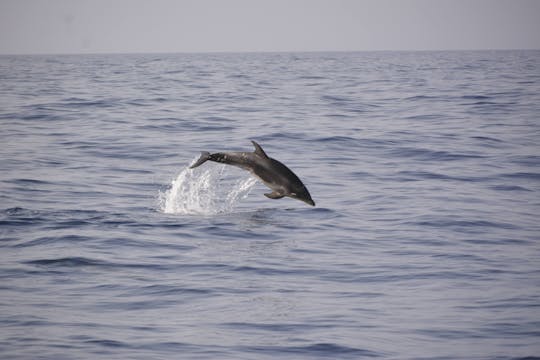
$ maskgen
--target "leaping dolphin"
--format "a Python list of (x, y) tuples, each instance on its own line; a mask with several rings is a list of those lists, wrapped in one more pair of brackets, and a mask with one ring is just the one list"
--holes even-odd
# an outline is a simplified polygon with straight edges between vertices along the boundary
[(217, 153), (211, 154), (206, 151), (201, 152), (201, 157), (189, 168), (194, 169), (209, 160), (242, 168), (250, 172), (259, 179), (273, 191), (270, 193), (263, 194), (270, 199), (280, 199), (286, 196), (291, 198), (300, 200), (315, 207), (315, 203), (312, 199), (309, 192), (300, 179), (286, 166), (280, 162), (267, 156), (261, 146), (254, 141), (251, 141), (255, 148), (255, 152), (233, 152)]

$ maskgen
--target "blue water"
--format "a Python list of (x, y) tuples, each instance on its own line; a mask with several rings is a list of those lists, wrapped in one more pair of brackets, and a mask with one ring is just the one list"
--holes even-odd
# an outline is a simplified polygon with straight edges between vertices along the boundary
[[(540, 354), (540, 51), (502, 51), (498, 52), (408, 52), (37, 56), (2, 56), (0, 64), (0, 358), (7, 359), (485, 359), (532, 359)], [(303, 180), (317, 204), (314, 208), (294, 199), (270, 200), (262, 195), (269, 190), (242, 170), (210, 162), (192, 171), (187, 168), (203, 151), (252, 151), (251, 139), (258, 141), (269, 155), (285, 163)]]

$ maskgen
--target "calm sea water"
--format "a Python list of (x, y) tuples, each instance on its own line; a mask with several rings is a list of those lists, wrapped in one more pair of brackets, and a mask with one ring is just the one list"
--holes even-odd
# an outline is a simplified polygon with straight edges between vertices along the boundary
[[(2, 56), (0, 60), (0, 355), (4, 359), (359, 359), (539, 359), (540, 345), (540, 51), (508, 51), (504, 52), (416, 52), (38, 56)], [(318, 206), (314, 208), (293, 199), (270, 200), (262, 195), (268, 190), (242, 170), (209, 162), (192, 171), (187, 168), (202, 151), (251, 151), (250, 138), (259, 142), (269, 155), (287, 164), (305, 182)]]

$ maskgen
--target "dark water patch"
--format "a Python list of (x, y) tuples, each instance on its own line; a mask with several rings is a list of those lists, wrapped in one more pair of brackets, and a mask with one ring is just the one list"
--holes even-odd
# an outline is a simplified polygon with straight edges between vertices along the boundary
[(525, 245), (531, 243), (531, 241), (526, 239), (508, 238), (501, 239), (493, 238), (489, 238), (487, 237), (485, 238), (466, 239), (462, 242), (478, 245), (506, 245), (510, 246), (519, 245)]
[(63, 257), (61, 258), (38, 259), (23, 262), (26, 264), (48, 269), (79, 268), (100, 268), (104, 270), (117, 269), (140, 269), (150, 271), (157, 271), (182, 270), (187, 271), (210, 267), (216, 269), (220, 267), (217, 265), (177, 264), (149, 262), (149, 261), (137, 263), (133, 262), (115, 262), (83, 257)]
[(175, 285), (151, 285), (132, 291), (138, 295), (166, 296), (181, 295), (208, 295), (214, 293), (214, 290), (207, 289), (195, 288), (183, 287)]
[(205, 125), (207, 126), (198, 126), (198, 130), (201, 131), (230, 131), (235, 130), (235, 127), (227, 126)]
[(225, 123), (238, 122), (234, 119), (222, 116), (212, 115), (211, 116), (207, 116), (203, 118), (203, 120), (209, 122), (221, 123)]
[(150, 125), (145, 125), (137, 126), (138, 129), (144, 131), (156, 131), (161, 132), (161, 131), (182, 132), (187, 130), (182, 126), (178, 124), (152, 124)]
[(351, 99), (347, 97), (335, 95), (323, 95), (321, 98), (322, 100), (332, 102), (337, 104), (351, 101)]
[(174, 70), (170, 70), (163, 72), (166, 74), (182, 74), (187, 72), (183, 69), (176, 69)]
[(40, 212), (33, 210), (27, 209), (20, 207), (12, 207), (14, 208), (9, 208), (4, 210), (4, 213), (9, 216), (32, 216), (37, 214)]
[(153, 150), (141, 151), (137, 148), (130, 148), (129, 146), (113, 145), (108, 145), (106, 146), (102, 145), (97, 148), (93, 148), (87, 151), (87, 155), (100, 158), (118, 159), (125, 160), (140, 160), (153, 161), (156, 159), (160, 158), (161, 154), (159, 150), (154, 148)]
[(66, 107), (76, 108), (79, 109), (87, 107), (96, 108), (108, 108), (116, 106), (118, 103), (119, 99), (114, 98), (106, 99), (87, 99), (72, 97), (63, 100), (61, 104)]
[(163, 97), (156, 97), (149, 100), (152, 102), (162, 103), (165, 102), (170, 101), (170, 99)]
[(300, 273), (301, 271), (297, 269), (295, 270), (287, 270), (275, 268), (265, 267), (239, 266), (241, 267), (236, 267), (233, 271), (247, 274), (251, 273), (264, 276), (278, 276), (295, 275)]
[(407, 101), (409, 101), (414, 102), (427, 100), (429, 101), (434, 100), (438, 100), (442, 98), (438, 96), (426, 95), (415, 95), (413, 96), (407, 97), (404, 99), (402, 100)]
[(501, 174), (500, 176), (504, 178), (506, 178), (518, 180), (529, 180), (540, 181), (540, 173), (532, 172), (514, 172), (516, 173), (511, 173)]
[(473, 114), (495, 114), (499, 115), (504, 114), (510, 114), (514, 108), (518, 105), (516, 102), (506, 102), (484, 101), (478, 101), (471, 103), (467, 103), (461, 104), (469, 107), (469, 112)]
[(356, 138), (345, 136), (332, 136), (330, 137), (324, 137), (318, 138), (315, 140), (319, 143), (324, 143), (345, 144), (352, 144), (352, 145), (356, 144), (360, 140)]
[[(366, 181), (369, 179), (374, 179), (378, 177), (369, 172), (363, 171), (352, 171), (347, 174), (347, 176), (351, 179), (356, 181), (360, 180), (362, 181)], [(338, 186), (339, 188), (339, 185), (327, 184), (329, 186)]]
[(511, 309), (526, 309), (531, 308), (531, 311), (536, 311), (535, 308), (539, 308), (540, 304), (538, 301), (538, 296), (513, 296), (509, 295), (511, 296), (491, 299), (481, 300), (479, 299), (467, 304), (460, 305), (459, 307), (466, 310), (470, 310), (489, 309), (493, 311), (503, 311)]
[(462, 104), (471, 106), (491, 108), (492, 107), (500, 106), (503, 105), (496, 102), (488, 101), (475, 101), (477, 102), (467, 103)]
[[(248, 231), (244, 229), (236, 229), (233, 222), (221, 222), (215, 225), (207, 226), (200, 228), (203, 232), (211, 234), (216, 237), (225, 239), (229, 238), (233, 238), (240, 239), (249, 237), (254, 235), (254, 230)], [(256, 231), (257, 239), (278, 239), (280, 235), (277, 232), (272, 234), (264, 231)], [(252, 221), (261, 225), (271, 225), (276, 223), (270, 219), (266, 218), (262, 218), (258, 215), (255, 215), (250, 218), (251, 223)], [(292, 224), (289, 226), (284, 223), (279, 224), (285, 228), (288, 227), (293, 228)]]
[(23, 178), (19, 179), (14, 179), (7, 182), (10, 183), (22, 185), (50, 185), (51, 183), (46, 181), (35, 179), (30, 179)]
[[(113, 173), (130, 174), (138, 174), (142, 175), (153, 174), (153, 171), (150, 170), (140, 169), (129, 168), (124, 166), (113, 166), (115, 167), (110, 167), (106, 168), (106, 169), (109, 174)], [(168, 157), (177, 156), (176, 154), (172, 154), (168, 155), (163, 156)], [(126, 182), (121, 184), (129, 185), (132, 185), (131, 181), (130, 183)], [(137, 187), (145, 183), (136, 183)]]
[(455, 153), (444, 151), (436, 150), (432, 150), (424, 148), (398, 147), (389, 151), (391, 154), (397, 157), (408, 158), (415, 158), (419, 160), (428, 161), (458, 161), (469, 160), (482, 159), (486, 156), (473, 153)]
[(496, 138), (484, 136), (472, 136), (471, 139), (478, 140), (489, 143), (503, 143), (503, 140), (498, 139)]
[(515, 225), (509, 223), (488, 221), (486, 220), (466, 220), (444, 219), (432, 219), (434, 220), (417, 221), (411, 223), (420, 226), (424, 226), (442, 228), (462, 229), (463, 230), (471, 229), (471, 231), (476, 231), (480, 228), (484, 228), (488, 229), (490, 228), (515, 230), (520, 228)]
[[(55, 121), (64, 120), (61, 116), (47, 112), (47, 113), (32, 112), (34, 113), (28, 113), (20, 115), (16, 118), (24, 121)], [(41, 109), (37, 111), (43, 111), (43, 109)]]
[(127, 296), (118, 299), (107, 301), (102, 301), (92, 306), (92, 309), (98, 308), (102, 311), (108, 312), (115, 311), (143, 311), (151, 309), (165, 309), (173, 307), (179, 303), (186, 302), (188, 299), (184, 296), (176, 296), (172, 298), (165, 299), (162, 297), (158, 299), (138, 300), (133, 300), (139, 298), (132, 295), (131, 296)]
[(0, 224), (3, 229), (8, 229), (13, 227), (17, 228), (18, 227), (37, 226), (48, 223), (50, 220), (46, 213), (20, 207), (15, 207), (4, 210), (3, 214), (0, 214)]
[(483, 182), (488, 180), (491, 178), (483, 177), (473, 177), (469, 176), (465, 177), (460, 177), (452, 176), (444, 174), (431, 172), (427, 171), (401, 171), (393, 176), (393, 180), (398, 182), (403, 181), (403, 182), (414, 181), (419, 181), (440, 180), (447, 181), (470, 182)]
[(128, 343), (107, 339), (102, 339), (100, 340), (89, 340), (85, 341), (86, 344), (95, 345), (102, 347), (113, 348), (131, 348), (131, 347)]
[[(0, 220), (3, 224), (13, 226), (45, 226), (44, 230), (59, 229), (79, 229), (86, 226), (100, 226), (106, 223), (107, 219), (122, 219), (123, 215), (109, 213), (104, 211), (80, 210), (37, 210), (27, 209), (19, 207), (6, 209), (3, 216)], [(113, 220), (125, 222), (127, 220)]]
[(104, 261), (82, 257), (64, 257), (66, 258), (43, 259), (34, 260), (25, 262), (26, 264), (47, 267), (91, 267), (98, 266), (96, 267), (107, 266), (111, 266), (111, 264)]
[(291, 250), (292, 253), (307, 254), (317, 255), (324, 254), (331, 254), (331, 252), (326, 250), (317, 249), (305, 248), (296, 248)]
[[(125, 100), (121, 103), (120, 104), (124, 106), (135, 107), (133, 106), (143, 108), (152, 106), (153, 102), (149, 99), (145, 98), (138, 98), (134, 99)], [(121, 123), (123, 122), (125, 123), (129, 123), (122, 120), (117, 120)]]
[(65, 148), (72, 149), (79, 149), (83, 150), (85, 149), (89, 149), (101, 146), (101, 143), (96, 141), (86, 141), (80, 140), (76, 141), (72, 140), (67, 140), (63, 141), (59, 141), (58, 144)]
[[(53, 237), (47, 236), (17, 244), (12, 247), (17, 248), (24, 248), (28, 247), (49, 245), (61, 243), (67, 243), (72, 244), (82, 242), (88, 242), (92, 240), (90, 237), (77, 235), (63, 235), (65, 236)], [(82, 225), (75, 222), (74, 224), (66, 225), (62, 226), (65, 227), (72, 228), (73, 226), (77, 226)]]
[[(440, 270), (436, 271), (429, 269), (423, 269), (417, 266), (403, 265), (394, 268), (385, 272), (377, 272), (373, 271), (367, 272), (339, 271), (334, 271), (317, 275), (321, 280), (338, 283), (347, 284), (397, 284), (404, 284), (425, 281), (461, 280), (470, 281), (477, 280), (483, 278), (483, 274), (471, 273), (465, 273), (462, 271)], [(401, 253), (400, 256), (409, 255), (416, 255), (414, 254), (407, 254)]]
[(512, 156), (510, 157), (510, 161), (515, 164), (523, 165), (533, 167), (540, 167), (540, 155), (534, 155), (530, 154), (532, 155)]
[(446, 119), (446, 115), (444, 114), (414, 114), (416, 115), (405, 116), (404, 119), (409, 120), (437, 120)]
[(308, 214), (311, 216), (323, 218), (328, 219), (335, 218), (339, 218), (344, 216), (343, 214), (333, 209), (319, 206), (318, 206), (314, 208), (308, 208), (300, 210), (301, 215), (302, 214)]
[(267, 135), (258, 136), (253, 139), (260, 143), (263, 142), (271, 142), (273, 141), (286, 139), (293, 140), (306, 140), (306, 133), (292, 132), (273, 132), (275, 133), (265, 134)]
[(11, 179), (4, 182), (12, 185), (12, 191), (16, 192), (21, 191), (32, 193), (33, 196), (41, 195), (45, 195), (53, 190), (55, 186), (61, 185), (61, 183), (56, 184), (46, 181), (34, 179)]
[(316, 75), (302, 75), (297, 77), (299, 78), (297, 79), (304, 80), (327, 80), (327, 77)]
[(328, 113), (324, 114), (325, 117), (337, 119), (339, 119), (337, 120), (351, 118), (353, 117), (351, 114), (343, 113)]
[(485, 338), (481, 333), (473, 330), (452, 330), (441, 328), (432, 328), (430, 329), (426, 329), (416, 330), (415, 332), (421, 335), (432, 338), (448, 340), (471, 339)]
[(347, 150), (341, 156), (352, 156), (356, 159), (358, 155), (353, 152), (358, 151), (371, 150), (385, 148), (394, 148), (397, 144), (395, 140), (387, 139), (359, 138), (347, 136), (333, 136), (329, 137), (321, 137), (314, 139), (323, 146), (330, 147), (333, 151), (337, 148)]
[(513, 185), (493, 185), (495, 186), (491, 186), (488, 188), (498, 191), (506, 191), (510, 192), (515, 191), (522, 191), (529, 192), (534, 191), (527, 188), (521, 186)]
[(455, 254), (451, 253), (445, 254), (437, 254), (431, 255), (435, 258), (443, 259), (460, 260), (464, 260), (472, 262), (483, 263), (488, 262), (486, 257), (472, 254), (461, 253)]
[(482, 329), (485, 334), (490, 334), (491, 332), (494, 336), (503, 338), (512, 337), (534, 336), (536, 337), (540, 336), (540, 321), (531, 320), (525, 323), (501, 322), (495, 322), (486, 326)]
[(230, 328), (232, 330), (242, 330), (255, 331), (259, 330), (273, 332), (288, 332), (309, 331), (319, 329), (330, 329), (336, 327), (335, 325), (323, 324), (316, 324), (294, 323), (258, 323), (238, 322), (222, 323), (221, 326), (226, 328)]
[[(172, 242), (173, 243), (165, 243), (157, 242), (147, 239), (134, 239), (131, 237), (112, 237), (102, 241), (98, 244), (93, 245), (96, 246), (106, 248), (108, 247), (113, 248), (134, 248), (147, 249), (151, 246), (154, 250), (161, 249), (166, 249), (180, 253), (182, 253), (196, 249), (196, 247)], [(141, 229), (151, 230), (156, 228), (150, 225), (146, 226), (133, 225), (133, 226), (128, 224), (127, 226), (137, 229)], [(181, 238), (190, 234), (186, 231), (185, 233), (179, 232), (175, 232), (175, 236)], [(125, 226), (125, 224), (121, 224), (121, 226)], [(157, 257), (160, 258), (167, 258), (165, 257)]]
[(462, 98), (460, 99), (469, 100), (476, 100), (480, 101), (483, 100), (487, 100), (492, 99), (492, 97), (484, 95), (465, 95), (460, 97)]
[[(73, 339), (79, 341), (84, 345), (84, 349), (92, 354), (104, 355), (108, 355), (114, 358), (121, 358), (130, 357), (134, 354), (139, 354), (143, 358), (151, 357), (156, 359), (169, 358), (209, 359), (230, 358), (226, 347), (214, 346), (203, 346), (189, 343), (170, 341), (148, 341), (148, 337), (141, 341), (123, 341), (111, 339), (83, 337), (79, 339)], [(154, 333), (160, 330), (153, 328)]]
[(265, 354), (275, 356), (298, 356), (312, 358), (321, 358), (352, 359), (367, 358), (382, 357), (381, 353), (360, 348), (344, 346), (333, 343), (314, 343), (303, 346), (254, 346), (244, 347), (237, 349), (243, 352)]

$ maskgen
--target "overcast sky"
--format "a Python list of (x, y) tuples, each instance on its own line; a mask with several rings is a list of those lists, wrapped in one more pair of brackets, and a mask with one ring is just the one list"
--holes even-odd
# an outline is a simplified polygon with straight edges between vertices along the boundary
[(540, 49), (540, 0), (0, 0), (0, 54), (53, 53), (192, 52), (281, 51), (430, 50), (459, 49)]

